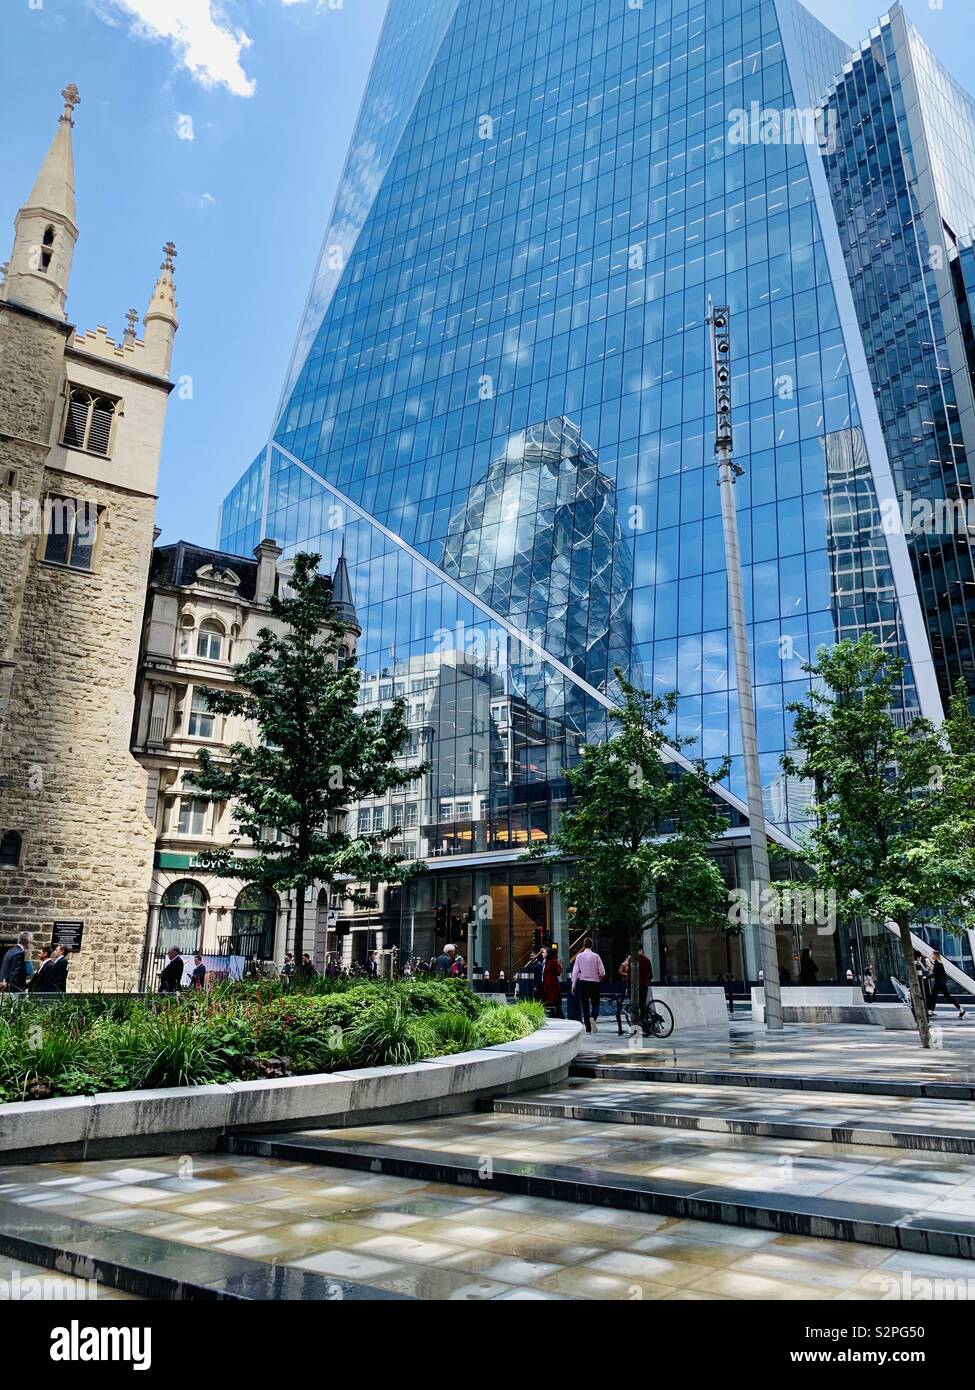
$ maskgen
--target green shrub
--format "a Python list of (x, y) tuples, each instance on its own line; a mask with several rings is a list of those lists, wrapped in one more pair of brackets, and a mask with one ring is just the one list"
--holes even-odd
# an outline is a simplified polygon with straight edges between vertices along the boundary
[(358, 1067), (411, 1064), (423, 1056), (422, 1035), (417, 1026), (417, 1020), (409, 1015), (400, 998), (390, 997), (381, 1001), (363, 1017), (347, 1035), (348, 1052)]
[(487, 1009), (478, 1018), (476, 1026), (480, 1046), (492, 1046), (514, 1041), (527, 1036), (535, 1030), (535, 1026), (524, 1005), (498, 1005)]
[(265, 1077), (310, 1075), (367, 1066), (408, 1064), (423, 1058), (452, 1054), (525, 1036), (544, 1020), (539, 1004), (489, 1007), (460, 980), (414, 979), (399, 981), (314, 981), (300, 991), (277, 982), (226, 982), (205, 993), (188, 993), (182, 997), (122, 998), (67, 997), (60, 1000), (0, 1000), (0, 1102), (131, 1089), (180, 1086)]
[(426, 1021), (438, 1042), (444, 1046), (444, 1050), (459, 1052), (475, 1050), (480, 1046), (478, 1031), (475, 1022), (464, 1013), (441, 1011), (426, 1016)]

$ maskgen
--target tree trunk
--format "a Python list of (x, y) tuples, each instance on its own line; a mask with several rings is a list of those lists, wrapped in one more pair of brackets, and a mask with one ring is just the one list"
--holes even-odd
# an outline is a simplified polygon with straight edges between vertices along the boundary
[(897, 919), (905, 965), (905, 970), (916, 1020), (921, 1046), (926, 1049), (930, 1049), (930, 1035), (928, 1013), (914, 958), (914, 949), (911, 937), (909, 918), (904, 916)]
[(305, 893), (304, 886), (296, 890), (293, 942), (292, 948), (294, 955), (296, 981), (304, 983), (303, 952), (303, 944)]

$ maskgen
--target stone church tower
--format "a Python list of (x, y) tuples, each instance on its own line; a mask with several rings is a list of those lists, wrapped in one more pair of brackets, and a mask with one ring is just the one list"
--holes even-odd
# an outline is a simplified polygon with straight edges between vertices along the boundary
[(171, 243), (144, 319), (144, 340), (137, 337), (135, 310), (118, 342), (102, 327), (80, 335), (65, 314), (72, 260), (78, 236), (72, 144), (77, 88), (69, 86), (56, 134), (28, 199), (16, 217), (14, 245), (0, 292), (0, 946), (27, 928), (36, 947), (50, 942), (55, 922), (84, 923), (80, 949), (71, 961), (69, 989), (130, 987), (137, 977), (146, 923), (146, 896), (153, 864), (154, 830), (145, 814), (146, 774), (129, 752), (140, 635), (153, 536), (157, 476), (170, 384), (169, 372), (177, 321)]

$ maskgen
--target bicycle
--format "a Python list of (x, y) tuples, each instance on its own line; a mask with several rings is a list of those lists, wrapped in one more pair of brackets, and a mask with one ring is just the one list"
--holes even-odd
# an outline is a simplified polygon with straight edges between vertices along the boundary
[(645, 1036), (652, 1036), (663, 1039), (671, 1035), (674, 1028), (674, 1021), (672, 1012), (666, 1004), (648, 995), (645, 1018), (638, 1018), (635, 1022), (629, 994), (621, 994), (617, 1000), (617, 1020), (619, 1035), (623, 1035), (625, 1023), (627, 1029), (631, 1031), (636, 1027), (641, 1028)]

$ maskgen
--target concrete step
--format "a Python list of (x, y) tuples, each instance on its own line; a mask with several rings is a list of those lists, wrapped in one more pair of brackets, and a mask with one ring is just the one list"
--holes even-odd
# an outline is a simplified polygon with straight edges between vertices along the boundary
[(406, 1126), (380, 1125), (368, 1129), (231, 1136), (227, 1143), (233, 1153), (453, 1185), (483, 1192), (501, 1193), (717, 1223), (805, 1237), (820, 1237), (934, 1255), (975, 1259), (975, 1162), (963, 1154), (911, 1155), (888, 1148), (850, 1150), (828, 1143), (669, 1131), (616, 1123), (599, 1126), (579, 1121), (499, 1114), (455, 1117)]
[(702, 1086), (726, 1086), (879, 1096), (953, 1100), (963, 1102), (975, 1101), (975, 1082), (946, 1081), (934, 1078), (919, 1080), (808, 1073), (748, 1071), (660, 1064), (655, 1053), (642, 1063), (638, 1049), (627, 1053), (609, 1054), (580, 1053), (570, 1067), (570, 1075), (576, 1078), (677, 1083), (685, 1087)]
[(821, 1092), (777, 1089), (773, 1096), (759, 1088), (743, 1086), (696, 1086), (691, 1089), (669, 1082), (633, 1082), (575, 1079), (552, 1091), (487, 1100), (480, 1108), (499, 1114), (583, 1121), (599, 1124), (614, 1123), (716, 1133), (959, 1154), (975, 1154), (975, 1111), (968, 1101), (922, 1100), (885, 1096), (842, 1096)]

